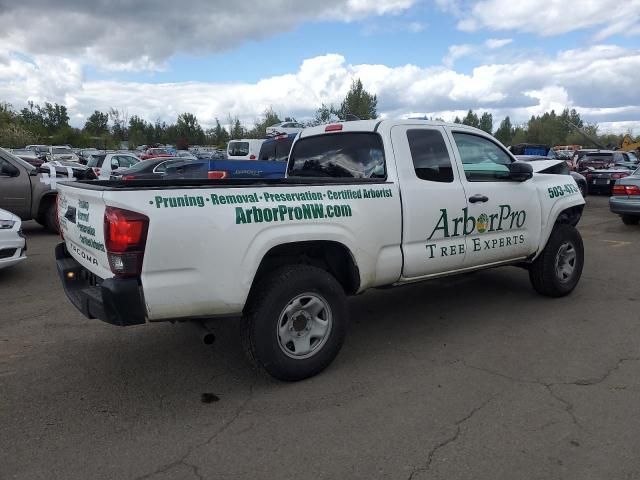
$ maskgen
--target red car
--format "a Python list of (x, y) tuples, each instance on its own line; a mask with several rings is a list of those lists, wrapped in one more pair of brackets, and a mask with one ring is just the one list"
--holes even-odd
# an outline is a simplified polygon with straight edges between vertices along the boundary
[(165, 157), (171, 157), (173, 156), (167, 149), (163, 148), (148, 148), (144, 154), (140, 155), (140, 159), (143, 160), (154, 158)]

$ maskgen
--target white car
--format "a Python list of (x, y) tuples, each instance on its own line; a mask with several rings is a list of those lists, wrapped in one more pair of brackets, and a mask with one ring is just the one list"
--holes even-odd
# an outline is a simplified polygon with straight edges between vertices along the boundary
[(93, 172), (99, 180), (109, 180), (113, 171), (120, 169), (127, 169), (141, 161), (139, 157), (129, 153), (110, 153), (94, 155), (90, 155), (87, 166), (92, 168)]
[(266, 128), (267, 135), (290, 134), (297, 133), (303, 129), (304, 129), (304, 125), (300, 123), (294, 122), (282, 122)]
[(26, 241), (21, 230), (21, 221), (19, 217), (5, 210), (0, 209), (0, 269), (14, 265), (26, 259)]
[(64, 161), (79, 162), (79, 157), (74, 153), (70, 147), (64, 146), (51, 146), (48, 150), (47, 155), (47, 159), (49, 162), (56, 161)]
[(232, 140), (228, 143), (227, 150), (227, 158), (230, 160), (257, 160), (264, 139), (240, 139), (238, 140)]

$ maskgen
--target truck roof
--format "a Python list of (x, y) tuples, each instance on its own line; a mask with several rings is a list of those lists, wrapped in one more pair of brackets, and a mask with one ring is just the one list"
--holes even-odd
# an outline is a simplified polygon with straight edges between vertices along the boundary
[(486, 134), (486, 132), (470, 126), (448, 122), (417, 119), (376, 119), (374, 120), (365, 120), (329, 123), (314, 127), (310, 127), (306, 128), (300, 132), (300, 138), (324, 134), (328, 131), (327, 127), (333, 125), (341, 125), (340, 130), (344, 132), (372, 132), (380, 130), (382, 128), (390, 128), (397, 125), (417, 125), (434, 126), (438, 127), (445, 126)]

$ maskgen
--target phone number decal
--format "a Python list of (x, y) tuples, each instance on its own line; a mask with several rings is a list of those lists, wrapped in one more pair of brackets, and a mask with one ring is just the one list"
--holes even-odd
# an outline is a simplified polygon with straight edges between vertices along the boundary
[(548, 192), (549, 198), (556, 198), (561, 197), (567, 195), (572, 195), (580, 193), (579, 189), (575, 185), (571, 184), (564, 184), (566, 185), (561, 185), (548, 188)]

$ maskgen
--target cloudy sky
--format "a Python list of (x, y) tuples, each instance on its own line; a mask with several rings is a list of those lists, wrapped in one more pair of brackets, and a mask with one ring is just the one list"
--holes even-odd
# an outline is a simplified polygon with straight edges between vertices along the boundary
[(92, 110), (113, 107), (153, 120), (174, 121), (179, 112), (194, 112), (204, 126), (210, 126), (216, 116), (238, 115), (248, 125), (270, 105), (282, 116), (310, 117), (321, 103), (340, 103), (353, 78), (360, 77), (368, 90), (379, 94), (378, 113), (392, 117), (419, 113), (451, 120), (469, 109), (492, 112), (497, 120), (509, 115), (518, 123), (549, 109), (576, 108), (587, 120), (600, 123), (601, 130), (624, 131), (631, 128), (640, 136), (640, 0), (322, 0), (271, 0), (251, 1), (205, 0), (0, 0), (0, 99), (20, 108), (28, 101), (66, 103), (74, 125), (81, 126)]

